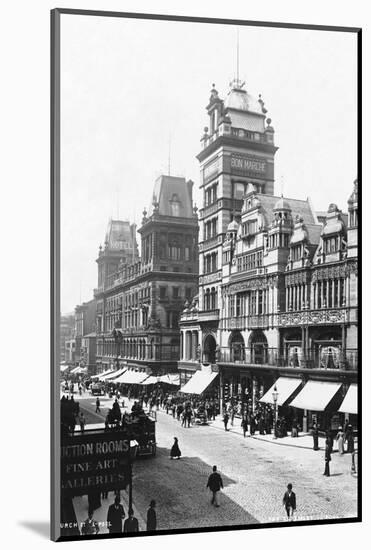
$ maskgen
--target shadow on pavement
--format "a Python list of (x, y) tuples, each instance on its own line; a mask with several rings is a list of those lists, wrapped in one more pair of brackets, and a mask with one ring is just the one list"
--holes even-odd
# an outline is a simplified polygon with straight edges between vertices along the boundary
[(220, 491), (220, 507), (217, 508), (210, 504), (212, 493), (206, 488), (208, 477), (212, 472), (213, 464), (209, 464), (195, 456), (182, 456), (180, 460), (169, 460), (169, 448), (157, 447), (157, 455), (153, 460), (153, 467), (148, 460), (137, 460), (134, 465), (133, 496), (137, 508), (143, 513), (148, 507), (150, 501), (155, 498), (158, 524), (158, 529), (181, 529), (218, 526), (255, 524), (260, 522), (229, 496), (228, 492), (235, 490), (237, 482), (220, 472), (223, 481), (224, 489)]

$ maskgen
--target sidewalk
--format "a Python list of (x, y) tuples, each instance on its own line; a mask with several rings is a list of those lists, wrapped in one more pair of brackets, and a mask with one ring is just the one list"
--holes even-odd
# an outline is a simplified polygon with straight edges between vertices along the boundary
[[(287, 437), (274, 439), (273, 434), (261, 435), (256, 432), (252, 437), (248, 431), (245, 438), (247, 438), (259, 440), (271, 443), (276, 445), (294, 447), (298, 448), (298, 447), (306, 449), (313, 450), (313, 439), (311, 435), (307, 433), (302, 433), (297, 437), (292, 437), (289, 434)], [(228, 432), (243, 436), (242, 428), (240, 425), (241, 419), (235, 419), (233, 427), (229, 421), (228, 428)], [(225, 430), (222, 418), (217, 417), (215, 421), (211, 421), (208, 425), (214, 428), (222, 430)], [(319, 442), (319, 450), (325, 450), (325, 442), (320, 437)]]
[[(109, 533), (107, 525), (107, 514), (109, 506), (113, 504), (115, 496), (113, 492), (108, 492), (108, 499), (101, 499), (101, 507), (94, 511), (93, 517), (96, 522), (97, 520), (100, 531), (100, 534)], [(86, 495), (73, 498), (73, 504), (80, 531), (81, 533), (81, 524), (88, 518), (88, 498)], [(125, 517), (123, 521), (128, 518), (129, 500), (128, 494), (125, 490), (121, 490), (121, 504), (123, 505), (125, 513)], [(139, 531), (146, 531), (146, 522), (142, 515), (141, 516), (133, 501), (134, 516), (138, 519), (139, 527)], [(135, 482), (135, 471), (134, 473), (133, 479)]]

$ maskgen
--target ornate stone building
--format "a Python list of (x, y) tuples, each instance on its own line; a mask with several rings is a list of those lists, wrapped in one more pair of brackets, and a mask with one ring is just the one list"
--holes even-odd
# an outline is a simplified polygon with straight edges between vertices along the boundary
[(358, 202), (357, 181), (348, 203), (348, 212), (344, 213), (334, 204), (318, 217), (310, 201), (273, 196), (275, 146), (273, 129), (262, 100), (253, 100), (239, 82), (234, 82), (224, 103), (213, 86), (207, 111), (210, 117), (210, 126), (201, 140), (203, 148), (199, 155), (204, 206), (200, 211), (200, 280), (198, 297), (186, 307), (181, 317), (182, 353), (179, 365), (182, 383), (186, 382), (202, 363), (212, 364), (219, 372), (219, 396), (222, 402), (250, 397), (254, 409), (257, 401), (280, 375), (301, 377), (302, 380), (341, 381), (345, 390), (357, 379), (357, 220)]
[[(100, 249), (98, 260), (98, 273), (99, 287), (94, 291), (97, 302), (97, 345), (96, 360), (99, 372), (115, 367), (131, 366), (158, 375), (176, 370), (179, 357), (180, 338), (178, 321), (184, 302), (192, 297), (197, 289), (198, 270), (197, 237), (198, 233), (197, 210), (193, 207), (192, 196), (193, 183), (180, 177), (160, 176), (155, 183), (151, 205), (143, 214), (142, 224), (138, 231), (141, 238), (141, 259), (138, 254), (133, 230), (128, 241), (124, 240), (122, 246), (117, 247), (117, 234), (107, 240), (104, 250)], [(126, 222), (110, 222), (108, 234), (112, 235), (112, 225)], [(132, 254), (125, 254), (128, 249)]]

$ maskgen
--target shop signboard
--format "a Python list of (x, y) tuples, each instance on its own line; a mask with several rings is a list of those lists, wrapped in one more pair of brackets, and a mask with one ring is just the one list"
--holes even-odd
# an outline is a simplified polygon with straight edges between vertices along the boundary
[(87, 494), (92, 491), (103, 492), (123, 489), (129, 484), (130, 470), (130, 442), (126, 431), (87, 430), (84, 434), (69, 436), (62, 439), (61, 454), (61, 476), (62, 492), (64, 496), (72, 497)]

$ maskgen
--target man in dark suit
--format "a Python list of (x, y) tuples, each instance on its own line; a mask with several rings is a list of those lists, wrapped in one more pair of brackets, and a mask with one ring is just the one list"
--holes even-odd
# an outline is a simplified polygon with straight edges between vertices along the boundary
[(211, 504), (213, 504), (217, 507), (219, 507), (218, 497), (218, 493), (223, 486), (223, 484), (222, 479), (220, 475), (217, 471), (217, 468), (214, 464), (213, 469), (213, 473), (209, 476), (207, 484), (207, 486), (205, 487), (209, 488), (213, 495), (211, 500)]
[(138, 532), (139, 530), (139, 526), (138, 521), (134, 516), (134, 512), (131, 508), (128, 513), (129, 517), (125, 520), (124, 525), (124, 532), (127, 533), (134, 532)]
[(288, 520), (292, 519), (294, 511), (296, 510), (296, 496), (294, 492), (292, 490), (292, 485), (290, 482), (287, 486), (287, 490), (284, 495), (283, 500), (283, 504), (285, 507), (287, 515)]
[(330, 475), (330, 466), (329, 464), (331, 460), (331, 444), (327, 437), (326, 441), (325, 452), (325, 470), (323, 475), (327, 476), (328, 478)]
[(116, 495), (114, 503), (110, 505), (108, 510), (107, 517), (108, 528), (110, 533), (122, 533), (122, 521), (125, 516), (124, 508), (120, 503), (120, 497)]
[(156, 530), (157, 524), (156, 512), (155, 510), (156, 504), (155, 500), (151, 500), (149, 510), (148, 508), (147, 515), (147, 531), (152, 531)]

